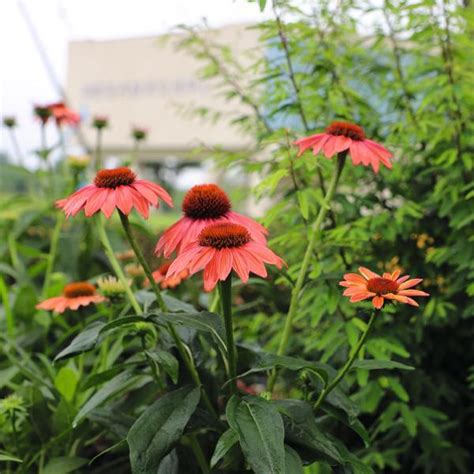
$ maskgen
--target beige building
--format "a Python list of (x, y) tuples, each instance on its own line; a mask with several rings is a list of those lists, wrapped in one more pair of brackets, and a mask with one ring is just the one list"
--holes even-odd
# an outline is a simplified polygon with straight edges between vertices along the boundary
[[(110, 154), (122, 154), (131, 148), (130, 129), (134, 125), (149, 129), (149, 135), (140, 152), (140, 160), (144, 162), (165, 160), (169, 158), (184, 160), (191, 150), (199, 144), (220, 145), (231, 150), (237, 150), (246, 145), (243, 137), (223, 119), (213, 123), (191, 115), (190, 110), (196, 107), (221, 111), (226, 116), (236, 116), (245, 112), (243, 106), (236, 101), (228, 101), (219, 96), (216, 83), (199, 78), (198, 70), (204, 65), (187, 52), (175, 50), (177, 36), (170, 36), (168, 42), (156, 37), (149, 37), (104, 41), (79, 41), (70, 43), (67, 83), (67, 95), (72, 107), (79, 111), (84, 119), (82, 130), (87, 144), (93, 147), (95, 135), (89, 124), (95, 114), (109, 116), (110, 126), (104, 133), (104, 149)], [(209, 40), (228, 45), (241, 61), (248, 63), (258, 50), (258, 32), (243, 25), (233, 25), (206, 33)]]

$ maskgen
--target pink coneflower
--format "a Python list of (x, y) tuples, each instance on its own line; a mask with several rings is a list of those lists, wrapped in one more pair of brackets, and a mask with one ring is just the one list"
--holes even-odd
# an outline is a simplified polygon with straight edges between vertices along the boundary
[[(155, 271), (152, 274), (154, 278), (155, 282), (159, 284), (161, 289), (173, 289), (177, 287), (181, 282), (189, 277), (189, 272), (187, 269), (171, 277), (166, 276), (169, 268), (172, 262), (167, 262), (163, 264)], [(145, 286), (149, 286), (148, 278), (145, 282)]]
[(300, 156), (307, 150), (311, 148), (315, 156), (322, 150), (327, 159), (338, 153), (348, 150), (354, 165), (372, 166), (373, 169), (377, 174), (381, 163), (391, 170), (392, 166), (390, 159), (393, 155), (380, 144), (366, 138), (362, 128), (354, 124), (346, 122), (333, 122), (326, 128), (325, 133), (317, 134), (297, 140), (295, 143), (299, 148), (298, 156)]
[(167, 274), (167, 278), (174, 277), (184, 270), (189, 270), (190, 276), (204, 269), (204, 291), (210, 291), (216, 286), (217, 282), (226, 280), (233, 269), (243, 282), (247, 282), (251, 272), (263, 278), (268, 275), (264, 263), (275, 265), (279, 268), (284, 264), (283, 260), (268, 248), (265, 242), (253, 240), (249, 230), (241, 225), (229, 222), (209, 225), (202, 230), (195, 241), (187, 244), (171, 265)]
[(192, 187), (185, 196), (182, 205), (184, 216), (164, 232), (157, 244), (155, 252), (158, 256), (162, 254), (168, 259), (176, 249), (177, 253), (189, 243), (196, 240), (203, 228), (211, 224), (222, 222), (229, 222), (242, 225), (248, 228), (253, 240), (263, 243), (266, 241), (265, 236), (268, 232), (264, 227), (255, 221), (231, 210), (231, 203), (225, 192), (218, 186), (214, 184), (205, 184)]
[(385, 299), (392, 300), (418, 307), (418, 303), (410, 297), (413, 296), (429, 296), (428, 293), (419, 290), (411, 289), (424, 280), (418, 278), (412, 279), (407, 275), (400, 278), (400, 270), (397, 270), (392, 273), (385, 273), (381, 276), (364, 267), (360, 267), (359, 271), (361, 275), (353, 273), (345, 274), (344, 280), (339, 283), (342, 286), (347, 287), (343, 294), (349, 297), (351, 302), (356, 302), (371, 298), (373, 306), (379, 310), (385, 304)]
[(63, 313), (66, 309), (75, 310), (82, 306), (87, 306), (91, 304), (96, 304), (107, 300), (104, 296), (97, 294), (95, 286), (87, 282), (77, 282), (68, 284), (64, 287), (62, 296), (50, 298), (36, 305), (37, 309), (52, 311), (59, 313)]
[(80, 121), (80, 115), (68, 107), (62, 101), (57, 103), (53, 103), (48, 106), (55, 120), (58, 127), (65, 125), (76, 126)]
[(150, 204), (159, 207), (159, 198), (171, 207), (173, 203), (169, 194), (160, 186), (147, 180), (139, 180), (133, 171), (125, 167), (111, 169), (103, 169), (97, 173), (93, 184), (85, 186), (67, 198), (56, 202), (57, 207), (63, 209), (67, 217), (73, 216), (83, 209), (86, 216), (89, 217), (100, 211), (109, 219), (115, 209), (119, 209), (124, 215), (128, 215), (134, 207), (144, 218), (148, 218)]

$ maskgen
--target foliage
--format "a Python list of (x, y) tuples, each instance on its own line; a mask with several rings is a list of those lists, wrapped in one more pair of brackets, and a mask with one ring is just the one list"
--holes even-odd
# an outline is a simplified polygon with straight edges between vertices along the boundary
[[(283, 272), (269, 267), (270, 278), (233, 283), (233, 300), (239, 393), (231, 393), (234, 381), (228, 374), (228, 328), (197, 276), (164, 293), (162, 306), (141, 275), (131, 276), (131, 289), (143, 311), (136, 314), (126, 298), (56, 316), (34, 308), (41, 299), (60, 294), (65, 283), (75, 280), (95, 281), (114, 270), (100, 244), (95, 218), (79, 216), (65, 222), (52, 207), (53, 199), (68, 194), (79, 178), (65, 167), (34, 173), (8, 168), (31, 193), (15, 194), (11, 187), (0, 207), (0, 327), (0, 462), (10, 473), (109, 472), (160, 473), (227, 472), (284, 473), (469, 472), (474, 443), (471, 434), (473, 361), (472, 326), (474, 284), (473, 151), (471, 116), (473, 71), (469, 56), (474, 18), (467, 6), (450, 0), (413, 2), (388, 0), (376, 5), (351, 0), (335, 3), (325, 0), (309, 5), (276, 0), (258, 2), (257, 8), (273, 11), (274, 18), (253, 26), (260, 34), (261, 49), (249, 52), (246, 64), (240, 64), (229, 46), (218, 45), (202, 29), (185, 27), (179, 46), (203, 62), (201, 71), (240, 112), (229, 119), (237, 131), (251, 138), (253, 145), (236, 153), (206, 148), (217, 164), (259, 181), (252, 193), (268, 205), (261, 220), (271, 231), (270, 245), (289, 265)], [(334, 118), (359, 123), (369, 136), (395, 152), (394, 168), (376, 174), (366, 167), (346, 165), (305, 278), (287, 354), (276, 355), (289, 305), (314, 222), (322, 206), (335, 163), (309, 152), (297, 159), (293, 140), (325, 128)], [(383, 271), (398, 269), (425, 277), (424, 287), (432, 296), (418, 311), (401, 305), (385, 307), (360, 353), (354, 352), (361, 337), (368, 331), (368, 303), (354, 305), (343, 299), (337, 281), (360, 265)], [(154, 269), (153, 244), (170, 217), (146, 222), (133, 215), (132, 231)], [(115, 252), (129, 248), (115, 216), (106, 227)], [(315, 407), (315, 402), (336, 379), (349, 356), (357, 356), (343, 380)], [(279, 370), (274, 395), (265, 390), (269, 375)], [(197, 115), (216, 118), (219, 112), (199, 109)], [(46, 162), (51, 149), (44, 148), (39, 154)]]

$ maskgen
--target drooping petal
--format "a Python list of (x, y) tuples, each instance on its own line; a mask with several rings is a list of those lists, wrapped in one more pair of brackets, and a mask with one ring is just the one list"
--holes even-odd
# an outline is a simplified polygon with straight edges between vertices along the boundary
[(240, 249), (237, 249), (232, 253), (233, 257), (233, 267), (240, 279), (245, 283), (248, 281), (249, 275), (249, 271), (245, 255), (240, 252)]
[(158, 202), (158, 196), (155, 191), (141, 182), (139, 181), (135, 181), (131, 186), (145, 198), (149, 201), (152, 205), (157, 206)]
[(429, 293), (419, 290), (407, 289), (406, 289), (399, 291), (398, 294), (406, 296), (430, 296)]
[(131, 187), (129, 187), (130, 192), (133, 198), (133, 205), (138, 212), (146, 219), (148, 219), (149, 213), (149, 204), (145, 198), (135, 189)]
[(338, 137), (336, 136), (330, 136), (323, 146), (323, 152), (326, 157), (326, 158), (330, 158), (336, 154), (336, 146), (338, 142)]
[(134, 196), (129, 186), (119, 186), (115, 188), (115, 196), (116, 204), (122, 213), (128, 216), (132, 209), (134, 201)]
[(376, 296), (372, 299), (372, 303), (375, 308), (378, 309), (382, 308), (382, 307), (384, 303), (384, 297), (382, 296)]
[(298, 146), (299, 148), (298, 157), (302, 155), (305, 151), (314, 146), (324, 137), (327, 135), (323, 134), (316, 134), (311, 136), (302, 138), (295, 141), (294, 144)]
[(94, 194), (91, 195), (87, 200), (86, 204), (84, 208), (84, 213), (86, 217), (90, 217), (100, 210), (104, 202), (107, 197), (107, 191), (103, 188), (97, 188)]

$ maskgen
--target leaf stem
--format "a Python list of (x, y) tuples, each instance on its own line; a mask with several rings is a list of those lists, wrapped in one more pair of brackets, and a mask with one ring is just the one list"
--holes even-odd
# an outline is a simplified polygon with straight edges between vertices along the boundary
[(52, 274), (56, 257), (61, 230), (65, 220), (65, 216), (62, 212), (57, 218), (53, 231), (52, 235), (51, 240), (50, 250), (47, 259), (47, 266), (45, 272), (45, 276), (43, 284), (42, 292), (42, 296), (46, 298), (47, 291), (49, 287)]
[[(297, 311), (301, 293), (314, 249), (320, 233), (321, 228), (327, 213), (330, 208), (330, 204), (334, 195), (344, 166), (347, 153), (343, 152), (338, 154), (336, 167), (330, 183), (324, 200), (311, 230), (312, 233), (306, 250), (296, 283), (292, 291), (290, 304), (284, 328), (277, 352), (278, 355), (284, 355), (287, 349), (292, 331), (294, 319)], [(277, 376), (277, 372), (274, 368), (268, 382), (268, 391), (273, 391)]]
[(226, 335), (227, 351), (228, 364), (229, 368), (230, 389), (233, 394), (237, 393), (236, 379), (237, 375), (237, 353), (234, 338), (232, 316), (232, 304), (231, 300), (232, 290), (232, 274), (230, 273), (226, 280), (219, 282), (219, 293), (220, 297), (222, 314), (224, 319)]
[(338, 373), (331, 383), (325, 388), (323, 388), (314, 406), (314, 411), (316, 411), (320, 406), (325, 399), (331, 392), (341, 381), (352, 366), (361, 349), (364, 344), (375, 321), (380, 313), (380, 310), (374, 310), (371, 316), (365, 332), (363, 333), (356, 346), (346, 363)]
[(195, 434), (190, 434), (187, 438), (191, 449), (194, 455), (202, 473), (205, 474), (210, 474), (210, 470), (207, 462), (201, 447), (199, 443)]

